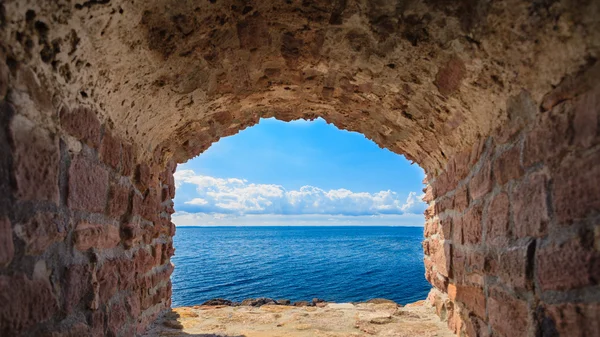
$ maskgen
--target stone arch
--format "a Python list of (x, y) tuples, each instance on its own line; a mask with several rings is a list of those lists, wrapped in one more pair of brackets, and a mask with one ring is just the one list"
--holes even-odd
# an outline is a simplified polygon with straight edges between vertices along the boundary
[(258, 122), (259, 117), (274, 117), (284, 120), (321, 117), (343, 129), (361, 132), (379, 144), (418, 163), (427, 171), (425, 249), (427, 277), (434, 287), (430, 298), (455, 332), (474, 336), (487, 334), (522, 335), (581, 332), (593, 335), (599, 311), (597, 287), (598, 233), (598, 182), (598, 92), (599, 7), (595, 1), (526, 2), (412, 1), (289, 0), (280, 2), (231, 0), (189, 1), (157, 0), (149, 2), (101, 1), (38, 3), (31, 1), (10, 1), (0, 4), (0, 61), (1, 135), (0, 264), (0, 297), (12, 305), (0, 308), (0, 331), (10, 333), (102, 334), (125, 335), (142, 332), (155, 317), (169, 307), (172, 240), (173, 172), (176, 164), (197, 155), (217, 140)]

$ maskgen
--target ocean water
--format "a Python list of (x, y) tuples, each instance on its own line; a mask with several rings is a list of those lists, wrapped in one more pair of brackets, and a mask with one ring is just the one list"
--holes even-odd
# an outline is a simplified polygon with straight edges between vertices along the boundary
[(213, 298), (223, 298), (238, 302), (246, 298), (267, 297), (277, 299), (285, 298), (293, 301), (310, 300), (316, 297), (335, 302), (365, 301), (371, 298), (387, 298), (403, 304), (425, 299), (431, 287), (424, 277), (423, 253), (421, 246), (423, 227), (179, 227), (174, 238), (175, 254), (172, 258), (175, 268), (172, 276), (173, 288), (172, 307), (196, 305)]

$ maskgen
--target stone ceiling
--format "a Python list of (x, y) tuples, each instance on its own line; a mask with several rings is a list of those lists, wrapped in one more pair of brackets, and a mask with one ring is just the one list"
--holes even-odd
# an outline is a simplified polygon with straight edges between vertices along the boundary
[[(258, 122), (260, 117), (276, 117), (283, 120), (321, 117), (343, 129), (359, 131), (380, 145), (417, 162), (430, 173), (442, 167), (451, 156), (508, 119), (506, 100), (526, 89), (536, 102), (566, 75), (575, 72), (597, 58), (600, 45), (599, 1), (480, 1), (288, 0), (266, 1), (220, 0), (161, 0), (143, 1), (91, 0), (39, 2), (9, 0), (0, 5), (0, 46), (17, 86), (8, 96), (17, 105), (37, 104), (43, 113), (29, 117), (53, 123), (61, 107), (87, 106), (95, 109), (119, 134), (138, 145), (140, 155), (160, 161), (174, 157), (180, 163), (202, 152), (213, 142)], [(32, 81), (42, 88), (29, 99), (19, 88), (29, 88)]]

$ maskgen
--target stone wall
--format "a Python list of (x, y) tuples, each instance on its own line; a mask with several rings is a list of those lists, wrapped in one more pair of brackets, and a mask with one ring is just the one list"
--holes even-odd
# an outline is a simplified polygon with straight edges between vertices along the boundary
[(448, 163), (444, 172), (429, 181), (425, 199), (431, 203), (426, 213), (425, 240), (423, 244), (425, 255), (426, 277), (435, 287), (430, 296), (440, 316), (448, 321), (448, 326), (457, 333), (463, 333), (470, 336), (593, 336), (600, 332), (600, 220), (600, 139), (599, 135), (600, 93), (597, 67), (578, 77), (567, 78), (538, 104), (524, 91), (510, 99), (507, 105), (509, 122), (489, 136), (481, 138), (471, 149), (456, 156)]
[[(164, 171), (136, 161), (135, 147), (113, 134), (109, 125), (101, 123), (94, 111), (81, 107), (63, 107), (56, 112), (42, 104), (45, 100), (44, 91), (28, 68), (8, 67), (2, 64), (0, 113), (0, 284), (0, 336), (132, 336), (143, 331), (161, 312), (170, 307), (171, 283), (174, 226), (170, 221), (173, 205), (175, 164), (170, 163)], [(17, 106), (6, 97), (7, 71), (15, 71), (13, 78), (24, 79), (28, 73), (31, 78), (10, 89), (10, 97), (21, 99)]]

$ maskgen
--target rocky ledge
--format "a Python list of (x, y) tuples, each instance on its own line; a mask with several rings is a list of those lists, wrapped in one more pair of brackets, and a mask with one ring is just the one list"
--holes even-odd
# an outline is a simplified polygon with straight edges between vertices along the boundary
[(454, 336), (435, 313), (435, 309), (425, 300), (402, 306), (386, 299), (376, 299), (361, 303), (330, 303), (317, 299), (293, 303), (286, 300), (277, 300), (261, 298), (247, 300), (238, 303), (220, 299), (210, 300), (199, 306), (175, 308), (155, 323), (145, 336), (159, 336), (246, 337), (274, 337), (278, 336), (303, 337), (321, 336), (326, 337), (391, 336), (397, 337), (410, 336)]

